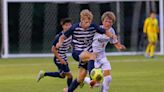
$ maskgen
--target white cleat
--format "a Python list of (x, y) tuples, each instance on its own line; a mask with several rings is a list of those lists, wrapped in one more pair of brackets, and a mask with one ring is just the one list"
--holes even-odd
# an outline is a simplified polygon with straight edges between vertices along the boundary
[(63, 91), (64, 92), (68, 92), (68, 88), (64, 88)]
[(37, 78), (36, 79), (37, 83), (38, 82), (43, 78), (44, 78), (44, 76), (45, 72), (41, 70), (38, 74)]

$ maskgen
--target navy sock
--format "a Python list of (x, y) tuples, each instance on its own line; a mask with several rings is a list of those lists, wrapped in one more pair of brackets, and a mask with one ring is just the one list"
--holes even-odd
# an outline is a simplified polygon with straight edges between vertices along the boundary
[(94, 60), (89, 60), (88, 62), (88, 66), (87, 66), (89, 73), (90, 76), (91, 71), (94, 67)]
[(72, 92), (77, 88), (80, 83), (77, 82), (77, 79), (75, 79), (71, 84), (68, 89), (68, 92)]
[(72, 82), (72, 78), (67, 78), (67, 86), (69, 87), (70, 86)]
[(61, 78), (60, 73), (58, 72), (47, 72), (43, 75), (46, 76), (57, 77)]

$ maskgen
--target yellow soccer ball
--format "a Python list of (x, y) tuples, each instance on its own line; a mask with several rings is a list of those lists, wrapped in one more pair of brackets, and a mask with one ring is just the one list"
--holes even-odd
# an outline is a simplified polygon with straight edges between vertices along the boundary
[(94, 68), (94, 70), (93, 68), (90, 74), (90, 75), (93, 81), (94, 80), (98, 82), (102, 82), (103, 78), (103, 70), (100, 68)]

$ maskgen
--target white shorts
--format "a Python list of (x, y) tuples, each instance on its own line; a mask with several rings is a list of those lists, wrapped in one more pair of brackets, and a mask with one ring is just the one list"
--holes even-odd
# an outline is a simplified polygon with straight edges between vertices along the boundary
[(94, 64), (95, 68), (101, 68), (103, 70), (111, 70), (111, 66), (109, 61), (108, 61), (106, 57), (103, 58), (95, 61)]

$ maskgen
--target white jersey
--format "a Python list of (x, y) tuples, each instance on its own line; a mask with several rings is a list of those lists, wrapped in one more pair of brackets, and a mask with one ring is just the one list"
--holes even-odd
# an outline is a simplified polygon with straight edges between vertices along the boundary
[[(105, 34), (101, 34), (97, 33), (94, 35), (92, 46), (93, 50), (93, 52), (97, 52), (98, 54), (98, 55), (97, 59), (101, 59), (107, 56), (105, 54), (105, 49), (108, 42), (109, 42), (112, 44), (119, 42), (117, 41), (119, 40), (115, 40), (109, 37), (108, 38)], [(115, 30), (112, 28), (111, 28), (107, 31), (109, 31), (113, 34), (115, 34)]]

